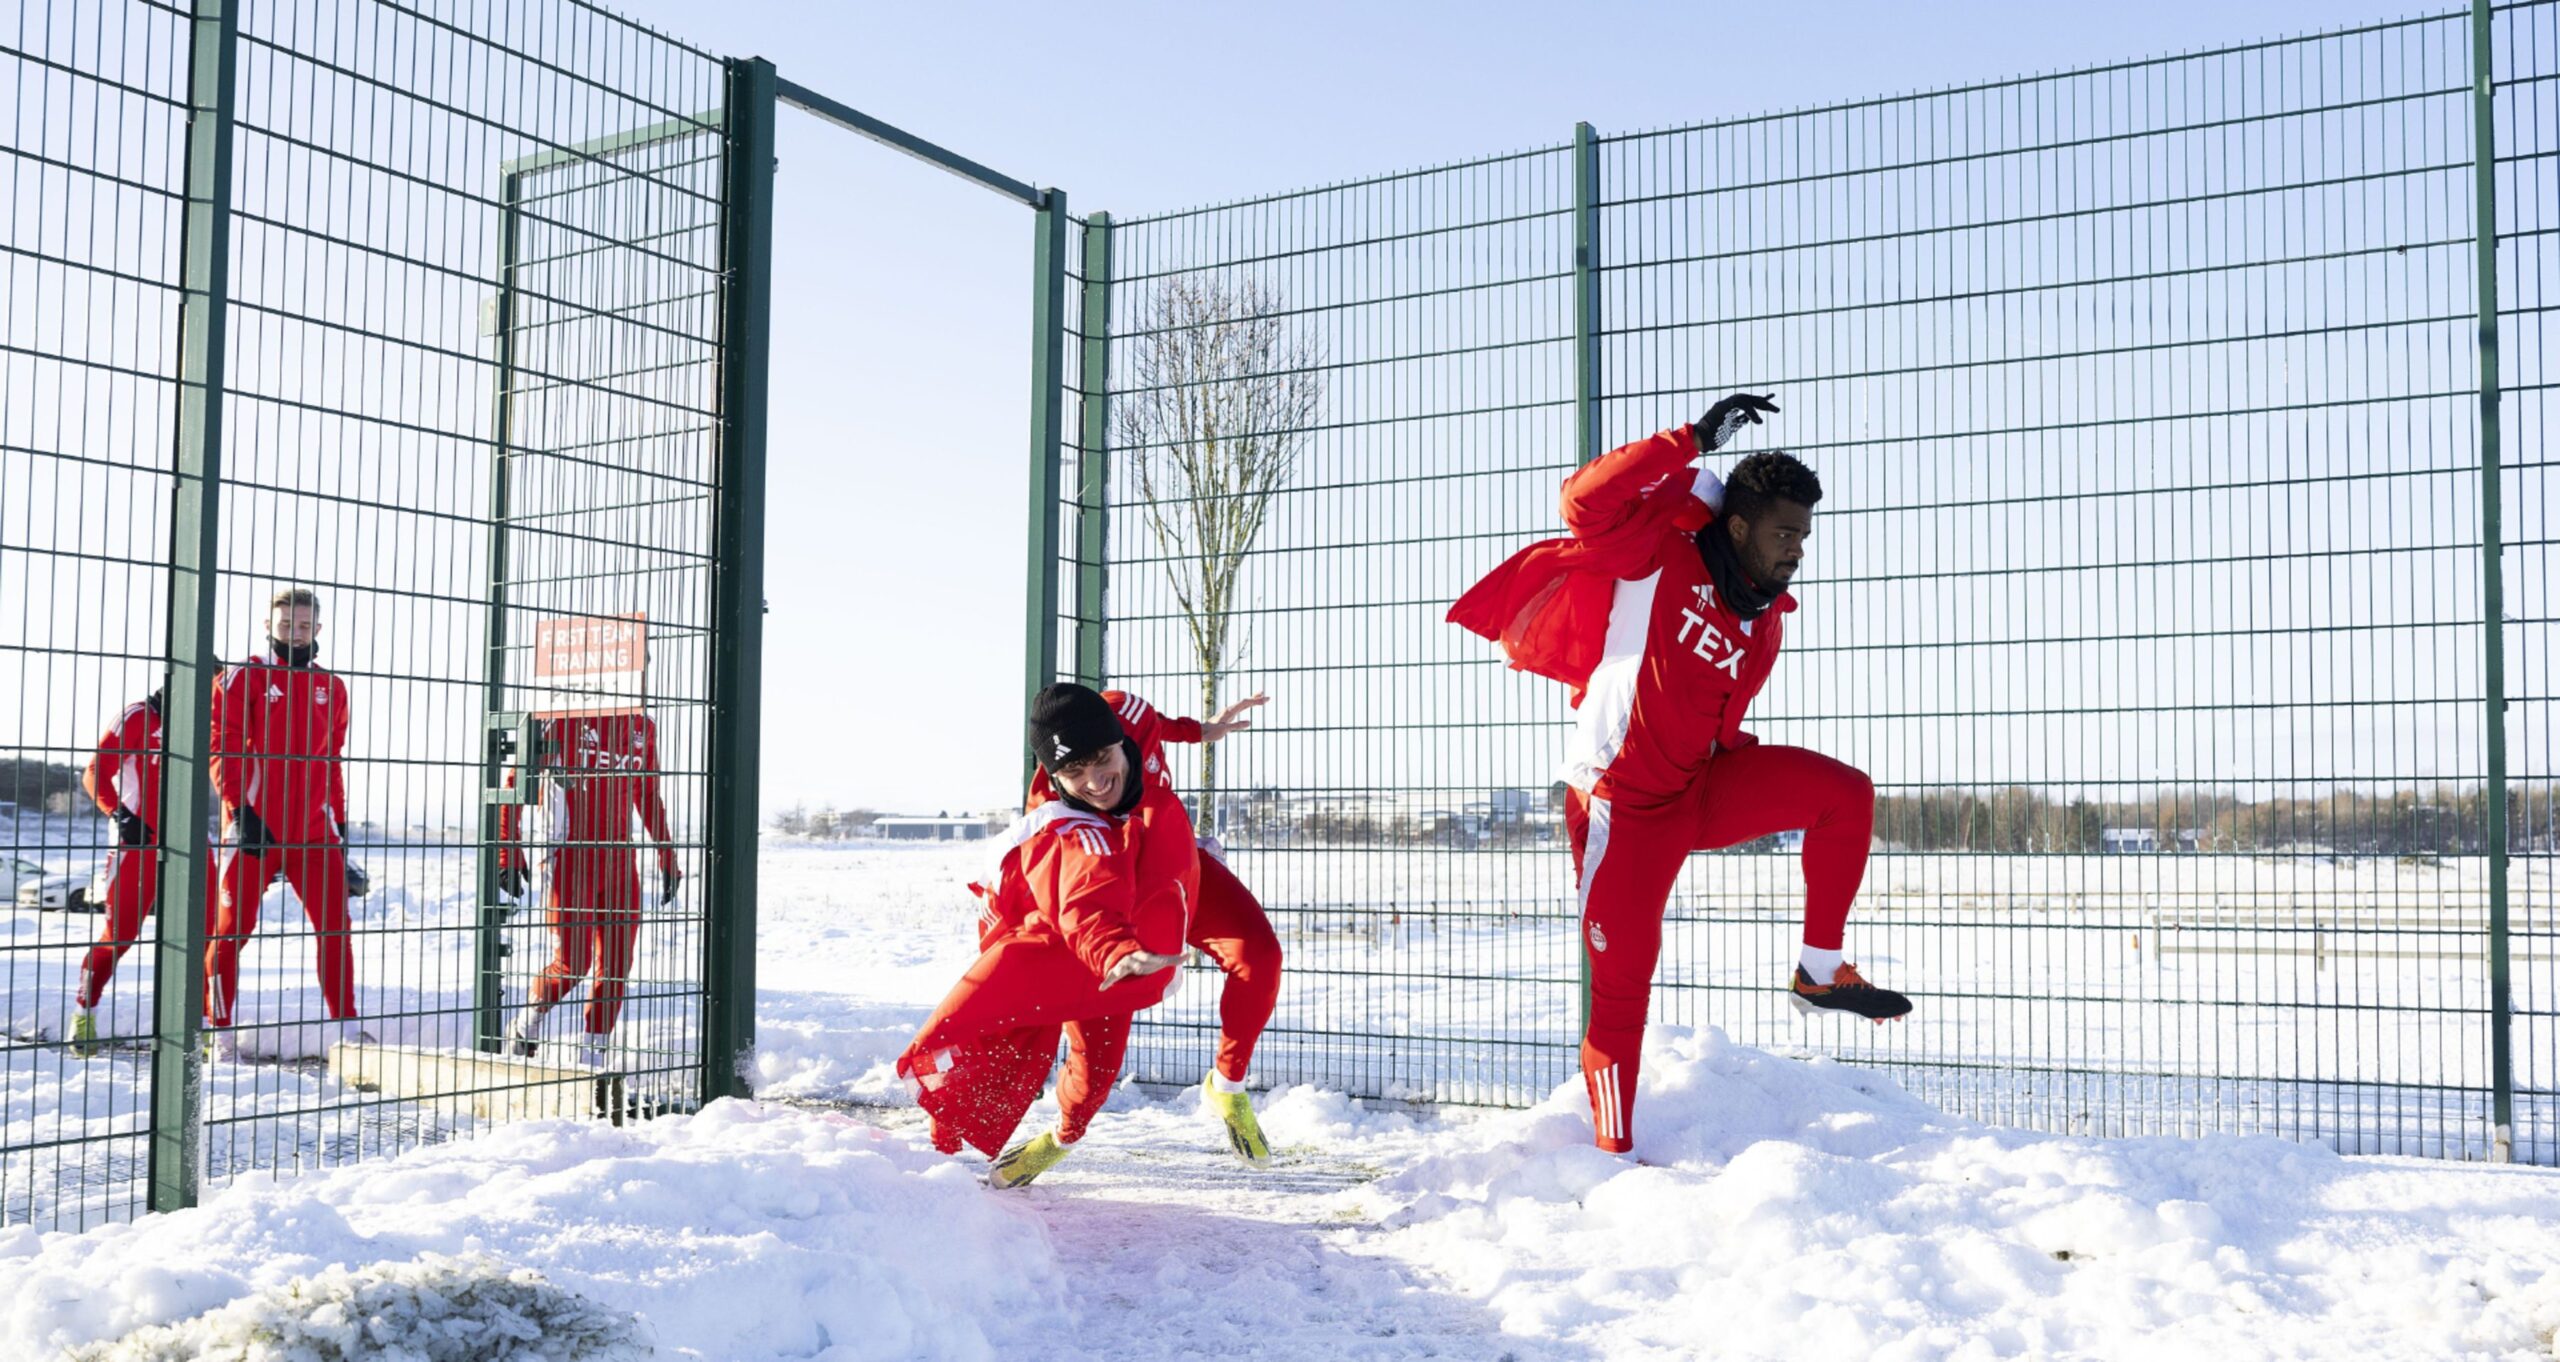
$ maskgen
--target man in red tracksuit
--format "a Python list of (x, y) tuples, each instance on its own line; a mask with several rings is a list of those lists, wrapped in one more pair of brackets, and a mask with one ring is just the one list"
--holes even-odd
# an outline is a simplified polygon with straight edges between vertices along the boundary
[(105, 919), (81, 966), (71, 1038), (74, 1051), (86, 1055), (97, 1048), (95, 1012), (122, 956), (136, 943), (141, 925), (157, 899), (159, 794), (162, 764), (163, 694), (157, 690), (144, 700), (128, 706), (100, 739), (81, 776), (84, 789), (117, 830), (117, 842), (107, 858)]
[(1580, 1053), (1600, 1148), (1629, 1152), (1641, 1045), (1667, 897), (1686, 855), (1802, 828), (1806, 913), (1791, 998), (1801, 1010), (1836, 1010), (1881, 1021), (1909, 1011), (1907, 998), (1869, 984), (1841, 957), (1846, 917), (1865, 870), (1873, 819), (1873, 784), (1857, 769), (1807, 749), (1763, 745), (1741, 727), (1746, 709), (1773, 669), (1794, 599), (1784, 591), (1801, 561), (1821, 487), (1811, 470), (1785, 454), (1762, 452), (1741, 460), (1723, 483), (1692, 462), (1776, 406), (1763, 397), (1726, 397), (1698, 422), (1621, 447), (1576, 472), (1564, 484), (1561, 509), (1572, 538), (1541, 542), (1514, 556), (1455, 603), (1448, 618), (1503, 645), (1515, 666), (1571, 684), (1580, 716), (1563, 775), (1590, 984), (1589, 1019)]
[[(509, 1034), (519, 1054), (535, 1054), (547, 1014), (593, 970), (595, 978), (585, 1009), (581, 1060), (598, 1065), (621, 1010), (640, 926), (643, 900), (630, 842), (634, 816), (656, 843), (662, 905), (673, 903), (682, 878), (658, 781), (659, 759), (654, 721), (641, 713), (552, 718), (542, 722), (540, 782), (548, 844), (543, 852), (544, 903), (557, 943)], [(501, 885), (512, 898), (523, 899), (532, 878), (520, 844), (517, 806), (508, 805), (501, 812)]]
[[(1142, 775), (1142, 759), (1109, 704), (1091, 689), (1063, 682), (1044, 689), (1033, 701), (1030, 728), (1033, 751), (1058, 791), (1015, 823), (1001, 841), (1000, 875), (989, 896), (981, 954), (899, 1057), (896, 1066), (931, 1119), (935, 1147), (954, 1153), (965, 1143), (995, 1157), (988, 1178), (995, 1187), (1023, 1186), (1065, 1157), (1108, 1095), (1123, 1060), (1131, 1017), (1169, 992), (1198, 890), (1198, 854), (1189, 817), (1170, 787)], [(1057, 1129), (1009, 1147), (1005, 1144), (1047, 1080), (1063, 1032), (1070, 1051), (1058, 1089)]]
[[(1219, 1115), (1238, 1158), (1255, 1167), (1268, 1165), (1270, 1154), (1243, 1083), (1254, 1047), (1275, 1009), (1283, 963), (1281, 946), (1260, 903), (1225, 864), (1223, 848), (1211, 837), (1200, 837), (1199, 895), (1185, 943), (1206, 953), (1228, 976), (1220, 998), (1220, 1038), (1213, 1067), (1202, 1083), (1205, 1104)], [(1150, 783), (1170, 784), (1162, 747), (1165, 742), (1212, 743), (1252, 725), (1239, 716), (1268, 702), (1261, 693), (1234, 703), (1211, 721), (1165, 716), (1140, 697), (1117, 690), (1100, 691), (1139, 755), (1142, 769)], [(1044, 769), (1034, 775), (1029, 807), (1036, 808), (1056, 795)]]
[(341, 679), (315, 665), (320, 607), (316, 593), (298, 588), (277, 593), (268, 606), (268, 652), (222, 671), (215, 682), (211, 708), (212, 780), (228, 819), (229, 837), (218, 863), (219, 897), (206, 958), (206, 1017), (215, 1056), (230, 1056), (241, 948), (255, 930), (261, 895), (279, 875), (292, 886), (314, 931), (319, 984), (327, 1017), (351, 1024), (357, 1013), (347, 900), (346, 793), (341, 759), (350, 725), (350, 691)]

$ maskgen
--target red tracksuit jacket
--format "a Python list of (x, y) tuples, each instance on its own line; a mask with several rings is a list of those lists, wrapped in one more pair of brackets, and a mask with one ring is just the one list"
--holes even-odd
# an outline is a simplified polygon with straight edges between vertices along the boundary
[[(574, 853), (613, 854), (628, 845), (634, 814), (658, 845), (658, 863), (663, 872), (678, 864), (658, 779), (659, 758), (654, 720), (639, 713), (545, 719), (540, 723), (544, 754), (534, 776), (541, 781), (548, 840)], [(501, 806), (502, 867), (523, 865), (518, 805)], [(513, 788), (518, 775), (511, 769), (506, 783)]]
[[(350, 696), (345, 682), (319, 666), (291, 668), (272, 657), (259, 656), (225, 669), (215, 681), (211, 719), (212, 780), (228, 814), (247, 804), (284, 842), (332, 841), (347, 823), (347, 802), (341, 758), (350, 724)], [(326, 839), (312, 834), (324, 829), (331, 835)]]
[(102, 813), (112, 816), (121, 809), (137, 814), (155, 833), (159, 825), (163, 717), (145, 701), (131, 704), (101, 738), (83, 774), (83, 785)]
[(1133, 946), (1168, 954), (1180, 952), (1198, 893), (1198, 853), (1189, 818), (1178, 796), (1163, 782), (1150, 780), (1137, 807), (1121, 819), (1085, 812), (1053, 797), (1039, 802), (999, 840), (1001, 860), (994, 890), (973, 884), (987, 906), (979, 922), (982, 951), (1008, 940), (1061, 942), (1098, 977)]
[(1748, 625), (1720, 600), (1693, 539), (1721, 505), (1722, 487), (1712, 474), (1687, 467), (1700, 453), (1685, 425), (1621, 447), (1577, 471), (1563, 484), (1562, 513), (1572, 537), (1538, 542), (1514, 555), (1460, 597), (1447, 619), (1501, 644), (1514, 667), (1564, 681), (1581, 713), (1562, 778), (1587, 793), (1666, 797), (1688, 786), (1715, 752), (1750, 744), (1741, 720), (1774, 666), (1794, 599), (1782, 592), (1770, 609)]

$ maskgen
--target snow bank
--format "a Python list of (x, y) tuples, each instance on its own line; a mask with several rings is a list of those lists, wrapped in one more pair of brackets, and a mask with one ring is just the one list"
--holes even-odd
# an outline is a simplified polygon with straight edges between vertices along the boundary
[(638, 1316), (662, 1341), (705, 1357), (992, 1358), (987, 1327), (1023, 1310), (1054, 1310), (1058, 1270), (1042, 1229), (984, 1192), (968, 1168), (880, 1130), (844, 1118), (724, 1101), (696, 1116), (622, 1126), (536, 1121), (379, 1163), (233, 1188), (198, 1209), (74, 1235), (0, 1234), (0, 1268), (13, 1286), (0, 1310), (0, 1359), (39, 1358), (181, 1320), (337, 1266), (410, 1262), (428, 1254), (481, 1255), (527, 1269), (609, 1311)]
[(582, 1362), (646, 1362), (656, 1354), (637, 1322), (554, 1286), (529, 1269), (508, 1270), (484, 1254), (457, 1259), (431, 1254), (414, 1264), (383, 1264), (363, 1269), (335, 1268), (267, 1290), (180, 1324), (148, 1327), (111, 1344), (73, 1350), (71, 1362), (187, 1362), (215, 1356), (246, 1362)]
[(1733, 1044), (1718, 1030), (1655, 1029), (1640, 1086), (1635, 1164), (1590, 1149), (1587, 1107), (1578, 1078), (1537, 1109), (1475, 1125), (1350, 1198), (1387, 1230), (1382, 1250), (1441, 1272), (1496, 1310), (1508, 1332), (1589, 1340), (1611, 1356), (1956, 1358), (2018, 1356), (2281, 1358), (2285, 1357), (2549, 1357), (2560, 1320), (2560, 1178), (2549, 1171), (2354, 1158), (2263, 1137), (2097, 1141), (1997, 1129), (1946, 1116), (1902, 1094), (1887, 1078), (1822, 1061), (1792, 1061)]

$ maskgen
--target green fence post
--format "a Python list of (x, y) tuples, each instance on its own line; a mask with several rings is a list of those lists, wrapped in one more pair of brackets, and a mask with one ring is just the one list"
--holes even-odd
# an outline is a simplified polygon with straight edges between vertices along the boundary
[(1082, 336), (1078, 381), (1082, 417), (1078, 464), (1076, 539), (1075, 680), (1099, 690), (1107, 678), (1104, 646), (1107, 618), (1108, 439), (1109, 435), (1108, 378), (1111, 247), (1109, 215), (1096, 212), (1084, 229), (1084, 287), (1079, 316)]
[(2491, 0), (2473, 0), (2470, 7), (2473, 78), (2476, 285), (2477, 289), (2483, 617), (2485, 652), (2484, 742), (2486, 751), (2485, 831), (2489, 885), (2488, 954), (2492, 1099), (2491, 1158), (2504, 1163), (2512, 1157), (2513, 1085), (2509, 940), (2509, 868), (2504, 651), (2500, 414), (2492, 9)]
[(1600, 173), (1596, 131), (1588, 122), (1576, 123), (1573, 140), (1575, 164), (1574, 362), (1577, 453), (1580, 462), (1589, 463), (1602, 453), (1599, 409), (1601, 376), (1600, 333)]
[(209, 691), (217, 670), (213, 625), (217, 605), (224, 417), (237, 17), (229, 0), (194, 0), (190, 37), (189, 127), (182, 253), (183, 276), (164, 704), (160, 871), (161, 905), (156, 918), (149, 1206), (156, 1211), (184, 1209), (197, 1201), (201, 1165), (201, 1060), (196, 1044), (203, 1003), (206, 905), (210, 863)]
[(719, 500), (712, 609), (714, 641), (710, 745), (711, 799), (707, 817), (707, 922), (701, 1067), (703, 1099), (751, 1094), (741, 1066), (753, 1045), (756, 972), (758, 805), (767, 379), (771, 282), (776, 72), (769, 60), (731, 60), (724, 120), (728, 140), (723, 221), (723, 314), (720, 376)]
[[(1055, 678), (1058, 640), (1059, 556), (1063, 406), (1060, 379), (1063, 369), (1067, 199), (1063, 191), (1046, 189), (1035, 223), (1031, 460), (1026, 607), (1025, 699)], [(1030, 782), (1034, 761), (1025, 747), (1022, 771), (1024, 785)]]
[[(1578, 462), (1587, 464), (1601, 455), (1600, 398), (1600, 175), (1596, 131), (1587, 121), (1575, 124), (1573, 143), (1575, 173), (1573, 307), (1576, 453)], [(1588, 946), (1577, 923), (1576, 953), (1579, 975), (1580, 1017), (1587, 1033), (1590, 1014), (1591, 982)]]
[[(488, 536), (485, 713), (506, 710), (509, 684), (507, 612), (509, 565), (508, 521), (510, 516), (515, 386), (516, 289), (520, 250), (522, 173), (511, 169), (501, 175), (498, 290), (494, 304), (495, 376)], [(485, 727), (480, 734), (482, 766), (477, 874), (475, 1002), (477, 1048), (496, 1053), (503, 1037), (503, 964), (508, 951), (501, 931), (510, 913), (499, 892), (499, 844), (502, 809), (488, 794), (497, 788), (504, 771)]]

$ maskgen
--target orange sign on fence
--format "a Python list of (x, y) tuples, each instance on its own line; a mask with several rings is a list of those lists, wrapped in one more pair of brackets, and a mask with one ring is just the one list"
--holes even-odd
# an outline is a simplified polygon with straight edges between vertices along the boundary
[(539, 620), (535, 624), (533, 669), (530, 680), (534, 714), (541, 718), (638, 713), (644, 709), (645, 676), (648, 656), (646, 616)]

